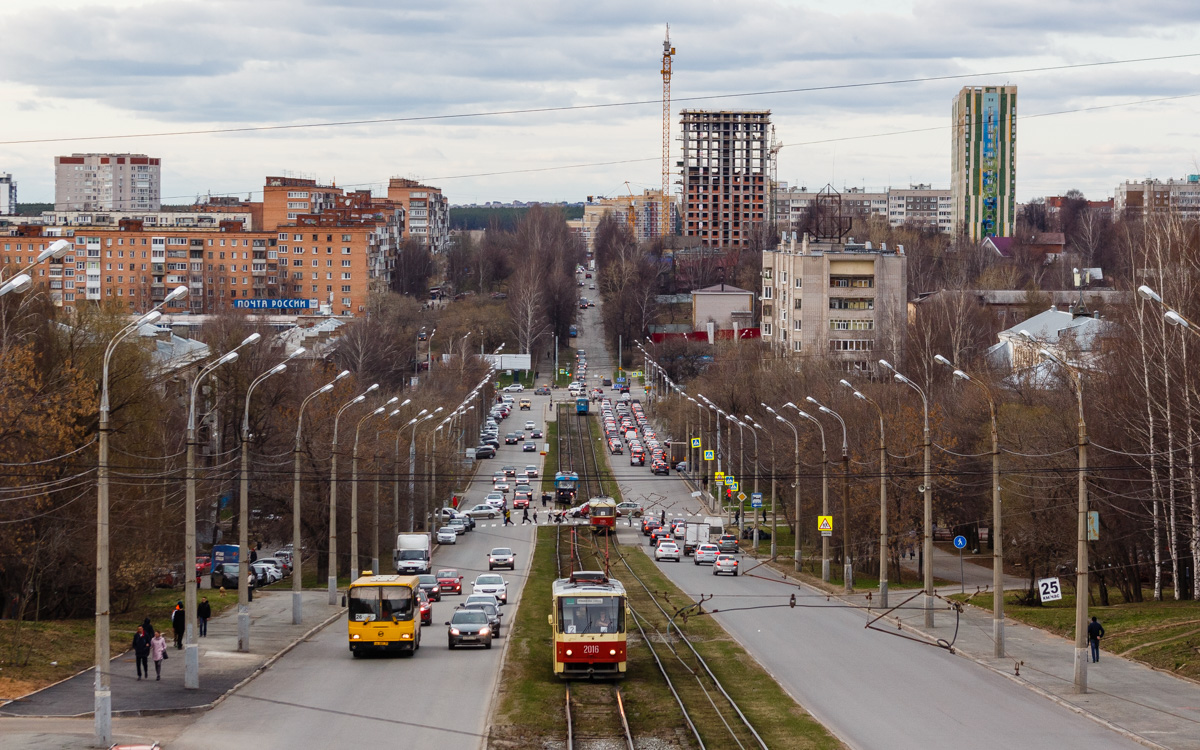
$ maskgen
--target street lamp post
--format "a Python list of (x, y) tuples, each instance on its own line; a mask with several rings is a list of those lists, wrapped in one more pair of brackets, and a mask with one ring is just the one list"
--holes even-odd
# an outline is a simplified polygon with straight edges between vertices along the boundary
[[(775, 410), (764, 403), (759, 403), (780, 422), (786, 425), (792, 430), (794, 438), (794, 472), (793, 476), (794, 490), (794, 514), (795, 520), (794, 543), (794, 571), (799, 572), (802, 566), (802, 536), (800, 478), (800, 466), (798, 432), (795, 424), (779, 415)], [(774, 484), (774, 471), (773, 473), (773, 486)]]
[[(379, 574), (380, 568), (380, 552), (379, 531), (380, 513), (379, 496), (382, 471), (379, 465), (381, 463), (378, 445), (382, 427), (376, 434), (376, 451), (375, 456), (376, 466), (375, 499), (373, 511), (373, 523), (372, 570), (375, 574)], [(397, 524), (398, 506), (398, 477), (393, 473), (395, 485), (393, 511), (393, 525), (394, 535)], [(386, 416), (385, 420), (397, 415), (403, 407), (411, 403), (411, 399), (405, 399), (398, 407)], [(398, 452), (397, 459), (393, 466), (393, 472), (397, 470), (398, 460)], [(398, 427), (397, 434), (402, 430)]]
[[(96, 562), (94, 716), (94, 728), (97, 744), (106, 748), (112, 743), (110, 662), (111, 658), (110, 628), (109, 545), (109, 417), (110, 413), (109, 380), (109, 363), (117, 345), (143, 325), (156, 321), (161, 315), (159, 308), (169, 302), (187, 295), (187, 286), (180, 286), (171, 291), (162, 302), (146, 314), (122, 328), (107, 345), (102, 363), (101, 397), (99, 407), (97, 489), (97, 529)], [(6, 286), (12, 285), (18, 280), (14, 277)], [(0, 290), (1, 295), (12, 289)]]
[(884, 420), (882, 411), (877, 402), (857, 390), (849, 381), (842, 379), (840, 383), (853, 391), (855, 397), (872, 405), (875, 409), (879, 417), (880, 493), (880, 532), (879, 553), (880, 557), (879, 574), (879, 607), (888, 608), (888, 572), (887, 559), (888, 535), (887, 480), (888, 482), (887, 466), (886, 438)]
[[(1077, 497), (1077, 538), (1075, 644), (1074, 673), (1074, 688), (1076, 693), (1087, 694), (1087, 661), (1088, 657), (1087, 626), (1087, 611), (1090, 588), (1089, 569), (1089, 553), (1087, 545), (1087, 525), (1088, 499), (1086, 479), (1087, 471), (1087, 446), (1089, 441), (1084, 414), (1082, 387), (1082, 372), (1063, 358), (1043, 347), (1037, 351), (1042, 357), (1054, 361), (1070, 374), (1075, 386), (1078, 410), (1077, 433), (1078, 466)], [(1023, 328), (1018, 334), (1037, 344), (1038, 340)]]
[(302, 559), (303, 555), (302, 538), (301, 481), (300, 469), (301, 439), (304, 410), (310, 401), (317, 396), (331, 391), (338, 381), (350, 375), (350, 370), (343, 370), (329, 383), (310, 394), (302, 401), (299, 412), (293, 452), (294, 454), (292, 539), (293, 543), (292, 566), (292, 624), (297, 625), (302, 624)]
[[(32, 278), (27, 272), (50, 258), (60, 259), (70, 251), (72, 246), (68, 240), (58, 239), (38, 254), (33, 262), (19, 271), (7, 281), (0, 284), (0, 297), (10, 293), (25, 293), (32, 285)], [(152, 308), (151, 312), (160, 310), (169, 300), (164, 299), (164, 301)], [(180, 298), (174, 296), (171, 301)], [(177, 291), (180, 287), (173, 291)]]
[(341, 415), (349, 408), (365, 400), (368, 394), (378, 389), (378, 384), (372, 384), (369, 388), (342, 406), (336, 413), (332, 438), (329, 522), (328, 576), (327, 582), (328, 590), (328, 604), (337, 605), (337, 481), (338, 429)]
[[(261, 334), (256, 332), (251, 334), (236, 347), (200, 371), (190, 388), (187, 434), (186, 500), (185, 519), (185, 660), (184, 689), (199, 689), (199, 669), (197, 629), (196, 517), (196, 400), (200, 385), (207, 376), (221, 366), (238, 359), (238, 349), (261, 340)], [(239, 589), (246, 588), (247, 582), (241, 579), (238, 583)]]
[(989, 388), (957, 367), (948, 359), (939, 354), (934, 356), (935, 361), (952, 369), (954, 377), (973, 384), (981, 389), (989, 405), (992, 448), (992, 484), (993, 518), (989, 535), (993, 548), (993, 624), (994, 658), (1004, 657), (1004, 593), (1002, 517), (1000, 473), (1000, 458), (996, 406)]
[[(755, 518), (753, 537), (754, 552), (756, 557), (758, 553), (759, 533), (759, 515), (753, 506), (754, 496), (758, 494), (758, 476), (761, 471), (759, 461), (758, 440), (758, 436), (751, 419), (751, 424), (746, 425), (739, 421), (739, 428), (743, 426), (750, 427), (752, 436), (754, 440), (754, 452), (753, 456), (754, 474), (754, 478), (752, 490), (752, 500), (751, 511)], [(745, 481), (743, 477), (740, 481)]]
[(844, 592), (849, 594), (852, 590), (852, 581), (853, 573), (851, 561), (848, 550), (848, 539), (849, 535), (848, 522), (849, 488), (849, 467), (848, 436), (845, 422), (839, 414), (821, 404), (812, 397), (806, 397), (806, 401), (818, 407), (819, 411), (834, 417), (841, 426), (843, 433), (842, 455), (843, 471), (843, 496), (842, 500), (843, 510), (842, 532), (843, 542), (843, 576)]
[[(250, 625), (249, 608), (249, 589), (245, 584), (249, 567), (248, 524), (249, 520), (249, 448), (252, 437), (250, 430), (250, 405), (253, 391), (262, 382), (274, 375), (284, 372), (288, 368), (285, 362), (276, 365), (253, 380), (247, 389), (241, 431), (241, 449), (239, 507), (239, 574), (237, 624), (237, 651), (245, 653), (249, 652)], [(304, 352), (304, 348), (300, 347), (287, 358), (290, 359)]]
[(895, 380), (911, 387), (921, 396), (923, 407), (923, 443), (924, 463), (923, 484), (921, 488), (924, 504), (923, 568), (924, 576), (924, 627), (935, 628), (934, 607), (934, 594), (932, 558), (933, 550), (933, 530), (931, 460), (931, 445), (928, 400), (924, 391), (914, 382), (900, 373), (888, 361), (880, 359), (880, 365), (893, 372)]
[(352, 452), (351, 507), (350, 581), (358, 580), (360, 569), (360, 561), (358, 539), (358, 452), (362, 425), (374, 417), (387, 412), (387, 407), (398, 401), (398, 397), (394, 396), (388, 401), (357, 421)]

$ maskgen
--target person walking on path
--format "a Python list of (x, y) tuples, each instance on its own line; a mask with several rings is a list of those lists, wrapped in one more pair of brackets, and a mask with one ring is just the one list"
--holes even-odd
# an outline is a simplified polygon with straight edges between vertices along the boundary
[(161, 630), (150, 640), (150, 656), (155, 666), (156, 674), (156, 680), (161, 680), (161, 670), (162, 662), (168, 658), (167, 649), (167, 644)]
[(197, 613), (199, 633), (200, 637), (207, 637), (207, 624), (212, 615), (211, 606), (206, 597), (202, 597), (201, 601), (197, 607)]
[(665, 509), (664, 509), (660, 511), (660, 524), (666, 525), (665, 524)]
[(528, 508), (524, 508), (523, 510), (522, 525), (524, 525), (527, 523), (532, 523), (529, 515)]
[(511, 513), (506, 507), (503, 512), (504, 522), (504, 526), (515, 525), (511, 519)]
[(171, 619), (174, 636), (175, 648), (178, 650), (183, 648), (183, 640), (185, 628), (185, 615), (182, 601), (178, 601), (172, 613)]
[(141, 626), (146, 634), (147, 639), (152, 639), (156, 631), (152, 624), (150, 616), (147, 614)]
[(255, 584), (255, 575), (252, 568), (248, 573), (246, 582), (248, 597), (248, 601), (252, 603)]
[(1091, 662), (1099, 662), (1099, 646), (1100, 638), (1105, 635), (1105, 631), (1102, 625), (1098, 621), (1094, 615), (1087, 629), (1088, 640), (1091, 651)]
[(151, 636), (147, 635), (143, 627), (139, 626), (133, 639), (132, 646), (135, 653), (135, 657), (137, 672), (137, 680), (141, 680), (144, 675), (148, 680), (149, 674), (149, 664), (148, 659), (151, 652)]

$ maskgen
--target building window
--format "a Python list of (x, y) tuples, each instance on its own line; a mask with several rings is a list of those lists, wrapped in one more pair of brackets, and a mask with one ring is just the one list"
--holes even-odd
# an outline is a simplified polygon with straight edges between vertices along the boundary
[(875, 329), (873, 320), (858, 320), (832, 319), (830, 322), (830, 330), (839, 331), (855, 330), (858, 331), (867, 331)]
[(762, 334), (764, 337), (768, 337), (772, 335), (772, 323), (763, 323), (762, 328)]
[(874, 302), (873, 298), (867, 298), (857, 299), (851, 298), (831, 297), (829, 303), (829, 308), (835, 310), (874, 310)]
[(798, 310), (802, 309), (802, 299), (798, 298), (794, 298), (794, 310)]
[(793, 339), (792, 351), (797, 352), (802, 351), (802, 341)]
[(831, 276), (830, 281), (830, 286), (834, 288), (873, 288), (874, 284), (874, 280), (873, 276)]
[(762, 298), (765, 300), (769, 300), (773, 298), (773, 287), (769, 286), (764, 286), (763, 291)]
[(351, 291), (351, 286), (349, 285), (343, 285), (340, 290), (344, 293), (350, 293)]
[(793, 330), (798, 331), (802, 330), (802, 321), (798, 319), (793, 319)]
[(848, 351), (871, 351), (873, 348), (873, 339), (857, 340), (834, 339), (829, 342), (831, 351), (839, 352)]
[(798, 289), (802, 288), (802, 280), (800, 277), (796, 277), (793, 281), (794, 281), (794, 286), (797, 290)]

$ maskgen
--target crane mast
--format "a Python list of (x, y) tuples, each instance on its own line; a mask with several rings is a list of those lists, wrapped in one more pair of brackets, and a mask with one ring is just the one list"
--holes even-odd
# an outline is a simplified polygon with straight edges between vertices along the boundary
[(669, 39), (669, 25), (668, 23), (664, 40), (661, 71), (663, 82), (663, 94), (662, 98), (663, 110), (662, 137), (662, 186), (660, 216), (660, 236), (665, 237), (670, 233), (670, 201), (669, 196), (670, 174), (670, 160), (671, 106), (670, 102), (671, 98), (670, 90), (672, 73), (672, 58), (675, 54), (675, 50), (671, 45)]

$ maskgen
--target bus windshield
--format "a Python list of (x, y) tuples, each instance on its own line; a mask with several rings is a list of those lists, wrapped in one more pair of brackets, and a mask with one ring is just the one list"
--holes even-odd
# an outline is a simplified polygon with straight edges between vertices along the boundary
[(404, 621), (411, 620), (413, 615), (412, 590), (406, 586), (360, 586), (351, 588), (348, 599), (348, 615), (350, 620), (355, 622), (392, 621)]
[(620, 633), (625, 631), (624, 609), (621, 597), (611, 596), (568, 596), (559, 598), (557, 618), (560, 633), (570, 634), (601, 633)]

